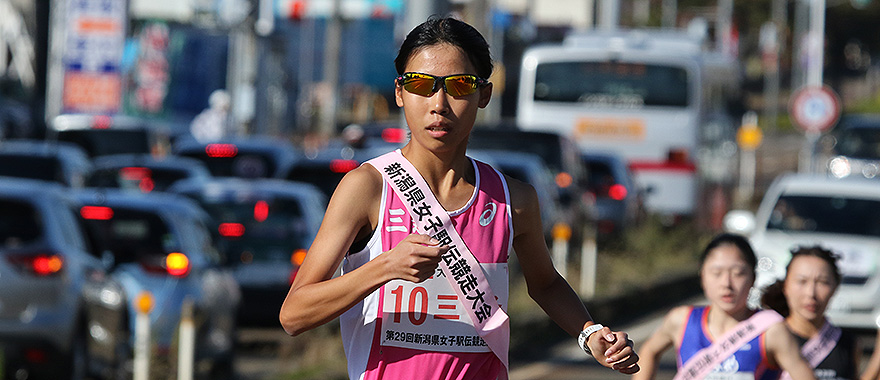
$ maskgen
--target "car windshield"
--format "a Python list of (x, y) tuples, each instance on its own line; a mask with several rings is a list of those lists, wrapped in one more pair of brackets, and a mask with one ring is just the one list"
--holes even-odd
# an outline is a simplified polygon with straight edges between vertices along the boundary
[(867, 159), (880, 159), (880, 128), (851, 128), (843, 131), (839, 137), (837, 150), (839, 154), (854, 158)]
[(74, 143), (82, 147), (90, 157), (115, 154), (139, 154), (150, 153), (150, 147), (148, 131), (141, 129), (82, 129), (80, 130), (67, 130), (59, 132), (58, 137), (59, 141), (66, 141)]
[(43, 230), (38, 212), (30, 203), (13, 200), (0, 200), (0, 219), (0, 248), (17, 248), (32, 245), (39, 242), (43, 234)]
[(858, 235), (876, 237), (880, 236), (880, 201), (842, 197), (816, 196), (782, 196), (777, 202), (768, 221), (767, 229), (795, 232), (807, 231), (812, 232)]
[(137, 190), (144, 192), (157, 191), (166, 191), (174, 182), (188, 177), (188, 173), (185, 169), (163, 168), (131, 167), (116, 168), (99, 170), (93, 173), (87, 182), (87, 186), (92, 187), (100, 187), (117, 188)]
[(0, 176), (4, 176), (42, 180), (65, 183), (61, 164), (57, 158), (15, 154), (2, 154), (0, 157), (3, 163), (0, 167)]
[(562, 150), (559, 141), (559, 137), (551, 134), (533, 134), (521, 135), (515, 132), (508, 133), (508, 131), (498, 130), (496, 131), (480, 131), (472, 134), (468, 142), (468, 149), (495, 150), (506, 150), (532, 153), (543, 159), (549, 168), (554, 172), (559, 172), (564, 171), (562, 161), (564, 153), (559, 152)]
[(93, 239), (97, 252), (111, 252), (116, 263), (134, 262), (162, 257), (179, 249), (179, 244), (166, 223), (156, 213), (120, 208), (113, 208), (94, 206), (86, 206), (80, 209), (88, 232)]
[(200, 200), (204, 209), (211, 215), (212, 220), (216, 223), (214, 231), (219, 234), (219, 247), (230, 263), (253, 260), (269, 260), (286, 259), (298, 249), (308, 248), (306, 244), (309, 234), (307, 223), (298, 202), (294, 200), (278, 199), (244, 199), (235, 197), (216, 201)]
[(588, 161), (586, 165), (590, 174), (588, 182), (588, 188), (599, 196), (607, 197), (610, 188), (617, 183), (611, 168), (607, 163), (600, 161)]
[(629, 108), (639, 108), (643, 106), (663, 106), (684, 107), (688, 106), (688, 76), (686, 70), (681, 67), (619, 62), (557, 62), (541, 64), (537, 67), (534, 100), (556, 102), (580, 103), (586, 106)]
[(290, 170), (286, 179), (289, 180), (309, 183), (314, 185), (320, 189), (328, 198), (331, 197), (337, 186), (346, 173), (331, 170), (329, 166), (315, 165), (298, 165)]

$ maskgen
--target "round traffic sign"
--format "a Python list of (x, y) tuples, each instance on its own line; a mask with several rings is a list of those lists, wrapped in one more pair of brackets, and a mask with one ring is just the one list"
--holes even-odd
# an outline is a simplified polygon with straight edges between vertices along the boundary
[(838, 97), (835, 92), (826, 86), (810, 86), (803, 87), (796, 92), (792, 98), (790, 109), (791, 115), (796, 125), (806, 132), (821, 133), (826, 132), (833, 127), (840, 115), (840, 102)]

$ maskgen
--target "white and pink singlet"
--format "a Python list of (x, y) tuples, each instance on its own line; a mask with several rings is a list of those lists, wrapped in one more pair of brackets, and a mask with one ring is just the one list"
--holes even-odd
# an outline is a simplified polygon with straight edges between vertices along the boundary
[[(461, 301), (438, 267), (434, 276), (421, 283), (398, 280), (390, 281), (340, 316), (342, 337), (348, 362), (348, 372), (351, 379), (489, 379), (506, 378), (506, 367), (479, 335)], [(512, 226), (508, 186), (502, 174), (485, 164), (471, 159), (475, 169), (476, 183), (474, 194), (463, 208), (448, 213), (456, 230), (480, 264), (502, 309), (507, 309), (508, 287), (508, 256), (512, 248)], [(343, 263), (342, 273), (348, 273), (394, 247), (415, 230), (406, 204), (397, 196), (389, 183), (384, 181), (378, 225), (365, 248), (358, 252), (349, 252)], [(450, 265), (450, 271), (462, 270)], [(509, 331), (504, 331), (504, 336), (509, 340)]]

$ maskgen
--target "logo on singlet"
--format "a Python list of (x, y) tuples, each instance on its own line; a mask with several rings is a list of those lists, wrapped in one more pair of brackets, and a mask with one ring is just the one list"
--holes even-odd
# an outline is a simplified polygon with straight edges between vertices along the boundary
[(481, 215), (479, 219), (479, 224), (484, 227), (488, 226), (494, 218), (498, 206), (494, 203), (490, 202), (485, 205), (487, 208)]

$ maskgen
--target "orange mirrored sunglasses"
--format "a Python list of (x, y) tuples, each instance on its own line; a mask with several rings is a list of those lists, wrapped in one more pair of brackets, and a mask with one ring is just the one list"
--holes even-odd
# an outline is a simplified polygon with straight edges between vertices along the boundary
[(445, 76), (435, 76), (428, 74), (413, 72), (407, 72), (396, 78), (397, 84), (401, 86), (407, 91), (411, 93), (423, 96), (430, 96), (437, 92), (442, 87), (446, 93), (454, 97), (464, 96), (473, 94), (479, 87), (489, 84), (488, 80), (469, 74), (460, 74)]

